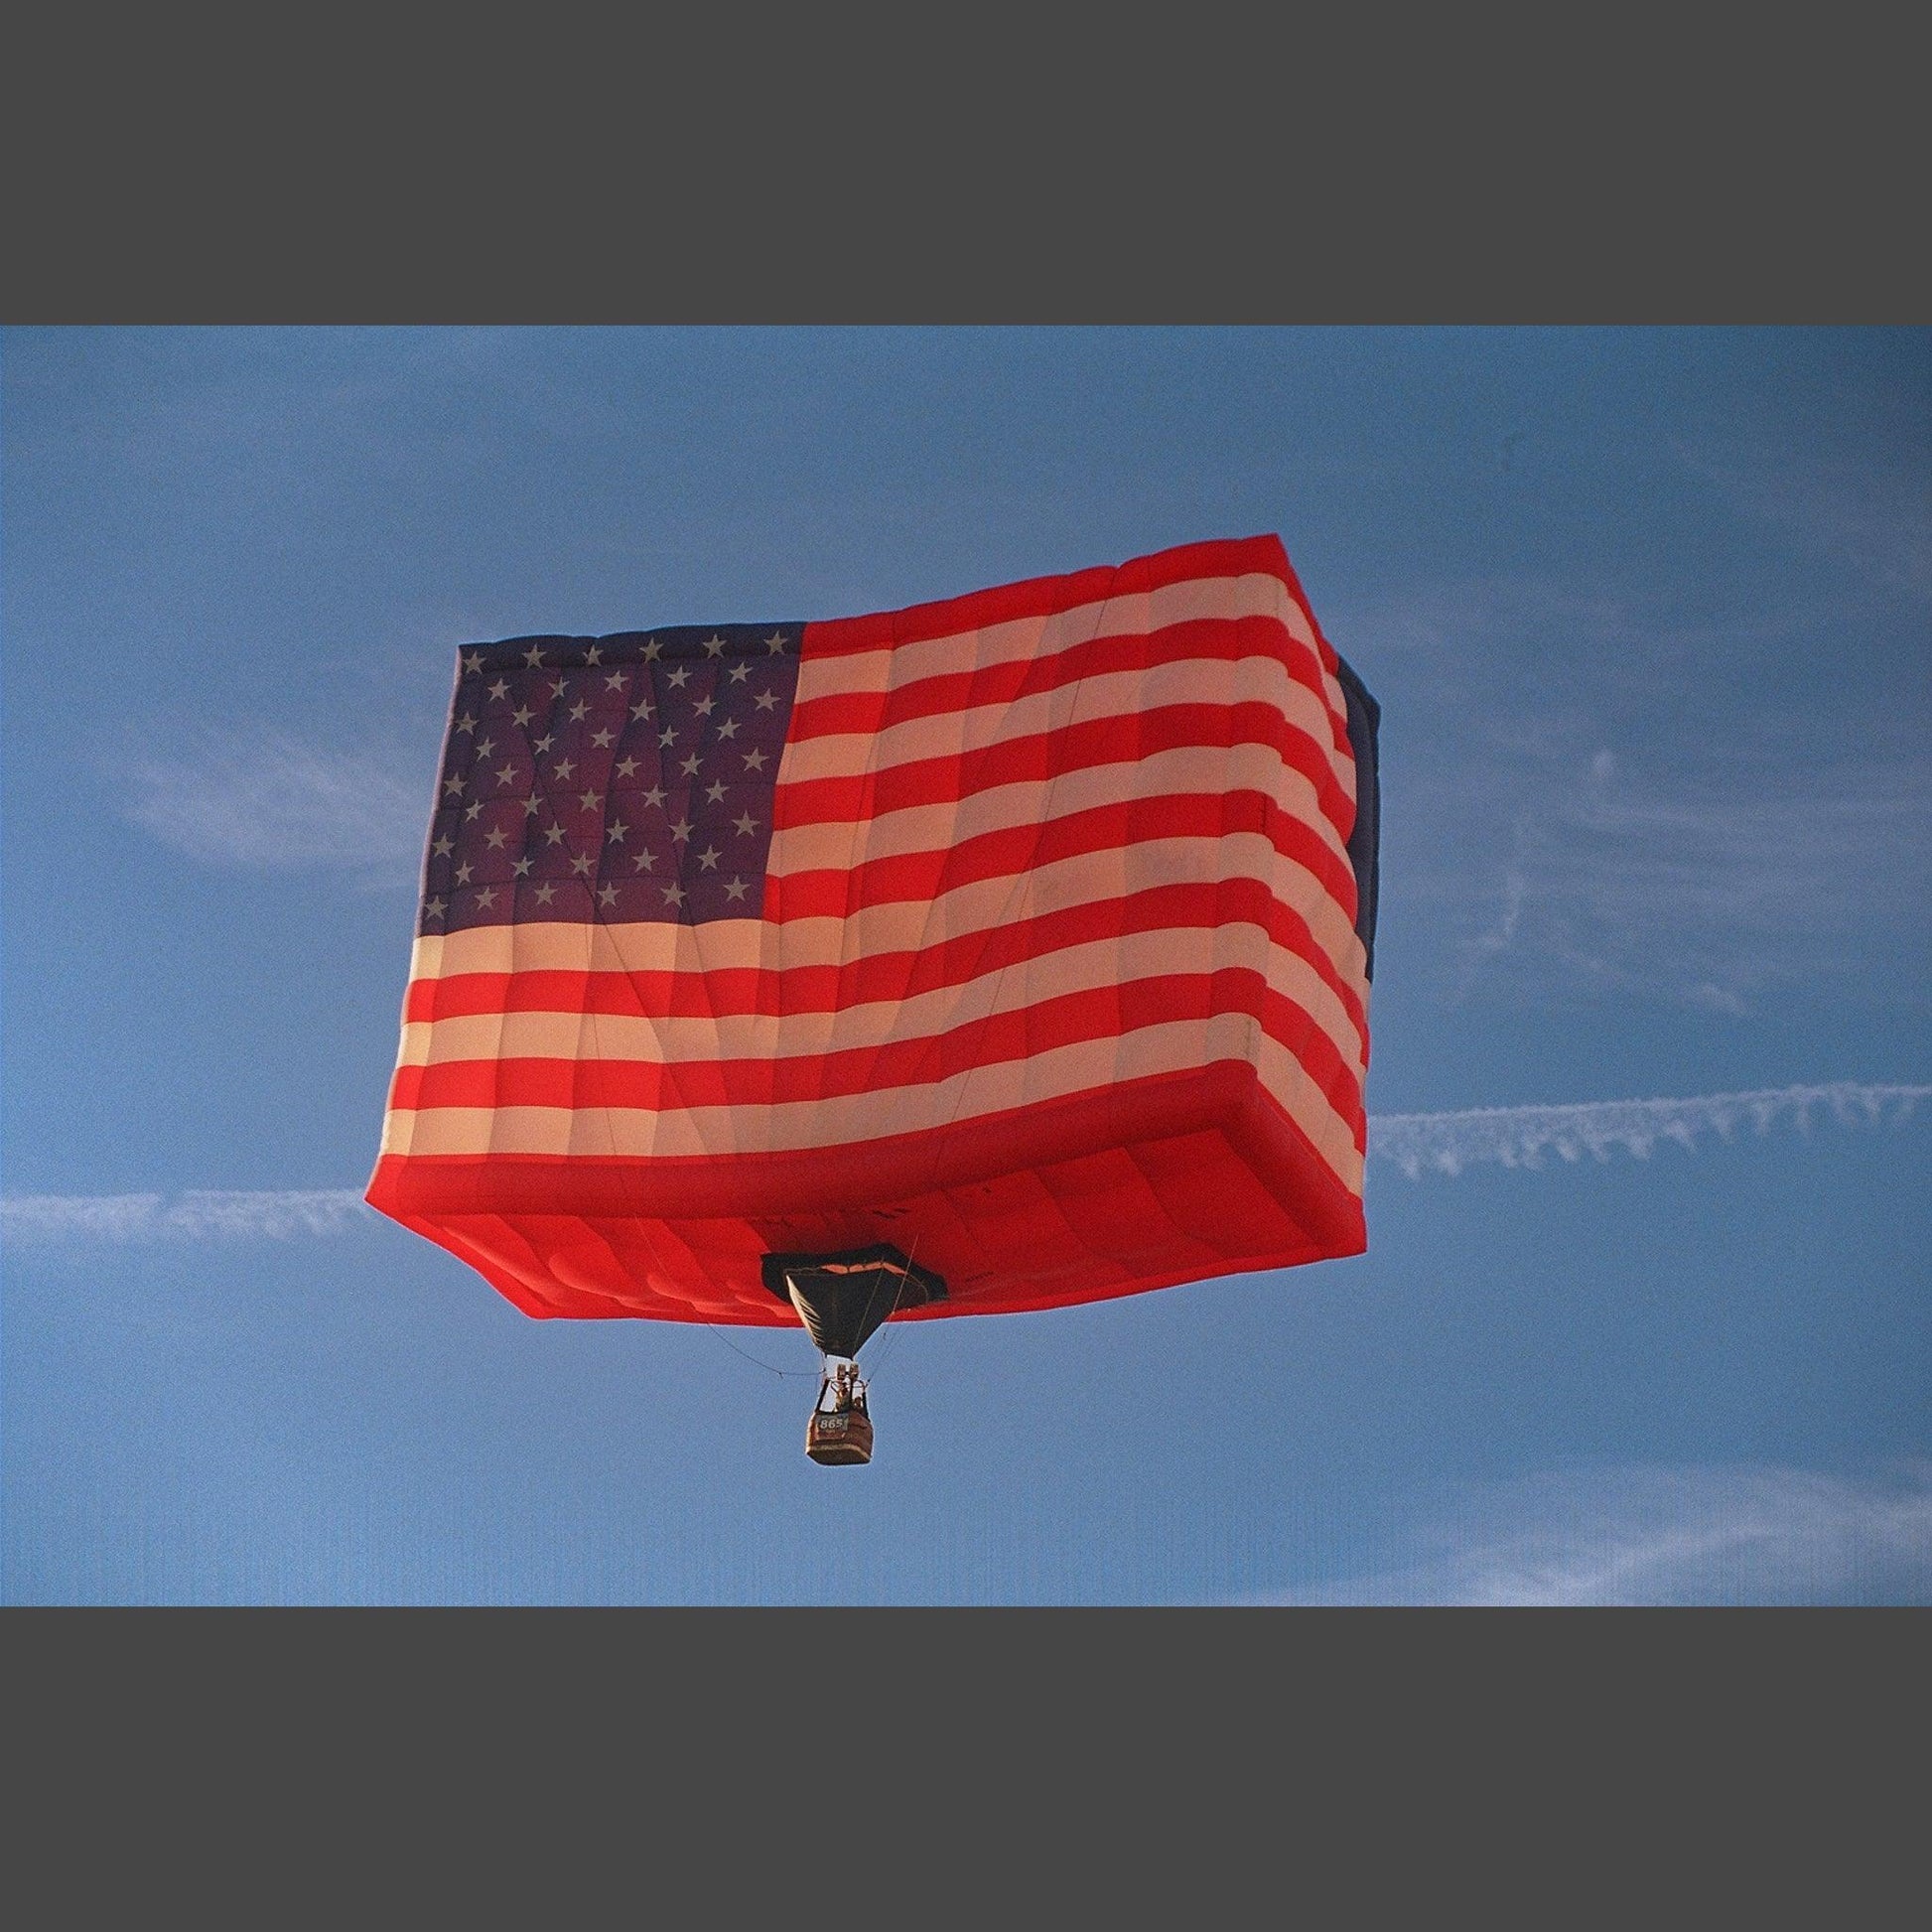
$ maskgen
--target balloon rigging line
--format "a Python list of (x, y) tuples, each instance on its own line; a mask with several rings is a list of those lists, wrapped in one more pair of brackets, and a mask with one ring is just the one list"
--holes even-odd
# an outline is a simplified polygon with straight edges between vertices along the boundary
[(814, 1379), (810, 1371), (797, 1371), (781, 1369), (765, 1362), (740, 1347), (713, 1324), (707, 1321), (702, 1324), (726, 1346), (752, 1364), (782, 1379)]
[[(895, 1306), (882, 1325), (887, 1337), (881, 1344), (870, 1373), (866, 1378), (868, 1386), (876, 1383), (879, 1371), (888, 1357), (894, 1352), (896, 1333), (891, 1327), (892, 1318), (898, 1312), (897, 1302), (916, 1263), (916, 1256), (921, 1234), (915, 1233), (907, 1259), (906, 1275), (895, 1295)], [(869, 1296), (868, 1309), (870, 1312), (871, 1300)]]

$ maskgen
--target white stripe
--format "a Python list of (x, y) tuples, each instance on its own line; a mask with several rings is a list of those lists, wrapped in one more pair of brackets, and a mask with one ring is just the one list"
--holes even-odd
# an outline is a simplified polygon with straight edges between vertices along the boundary
[(1022, 1059), (979, 1065), (934, 1082), (906, 1084), (879, 1092), (780, 1103), (662, 1109), (534, 1107), (391, 1109), (385, 1123), (384, 1154), (622, 1155), (642, 1158), (723, 1157), (748, 1153), (834, 1149), (937, 1128), (1159, 1074), (1200, 1069), (1226, 1061), (1247, 1062), (1351, 1192), (1360, 1193), (1361, 1162), (1349, 1125), (1300, 1062), (1244, 1014), (1160, 1024), (1115, 1037), (1044, 1049)]
[(1313, 831), (1345, 871), (1352, 871), (1344, 841), (1319, 803), (1313, 784), (1270, 746), (1250, 743), (1226, 749), (1185, 747), (1119, 763), (1082, 768), (1050, 779), (1028, 779), (973, 792), (960, 801), (910, 806), (880, 813), (870, 819), (782, 826), (772, 836), (767, 863), (769, 876), (779, 879), (820, 870), (847, 870), (881, 858), (951, 851), (973, 837), (1018, 827), (1042, 826), (1099, 808), (1133, 801), (1206, 796), (1219, 797), (1238, 790), (1260, 792)]
[(678, 1018), (584, 1013), (576, 1007), (462, 1016), (406, 1025), (399, 1064), (420, 1066), (518, 1058), (603, 1060), (673, 1066), (690, 1061), (764, 1062), (938, 1039), (962, 1026), (1035, 1007), (1050, 999), (1179, 974), (1202, 974), (1238, 967), (1258, 971), (1272, 990), (1290, 1000), (1327, 1035), (1359, 1085), (1364, 1047), (1339, 999), (1305, 960), (1270, 943), (1263, 927), (1234, 920), (1212, 928), (1145, 932), (1077, 945), (922, 995), (851, 1006), (834, 1012)]
[(1097, 674), (1055, 689), (891, 724), (879, 730), (803, 738), (786, 744), (778, 775), (779, 787), (831, 778), (886, 773), (897, 766), (929, 759), (961, 757), (998, 745), (1112, 719), (1133, 718), (1172, 705), (1267, 704), (1318, 749), (1347, 795), (1353, 798), (1353, 759), (1337, 748), (1333, 722), (1316, 692), (1278, 657), (1259, 653), (1238, 658), (1207, 657), (1176, 660), (1144, 669)]
[(1276, 619), (1319, 661), (1320, 653), (1310, 620), (1277, 577), (1263, 572), (1228, 578), (1202, 578), (1084, 604), (1050, 616), (1032, 616), (906, 643), (888, 640), (865, 650), (814, 657), (808, 647), (801, 657), (800, 702), (806, 697), (806, 676), (811, 697), (843, 693), (876, 693), (970, 669), (1050, 657), (1101, 635), (1139, 635), (1188, 621), (1256, 617)]
[(850, 915), (797, 918), (778, 923), (723, 919), (690, 926), (651, 922), (604, 925), (552, 922), (478, 927), (417, 940), (412, 971), (415, 980), (510, 971), (700, 972), (737, 968), (778, 970), (841, 964), (876, 955), (918, 949), (1051, 912), (1165, 886), (1253, 879), (1301, 916), (1345, 983), (1365, 997), (1364, 952), (1350, 919), (1312, 873), (1280, 853), (1263, 833), (1235, 832), (1211, 837), (1149, 840), (1049, 862), (1013, 877), (971, 882), (923, 900), (871, 906)]

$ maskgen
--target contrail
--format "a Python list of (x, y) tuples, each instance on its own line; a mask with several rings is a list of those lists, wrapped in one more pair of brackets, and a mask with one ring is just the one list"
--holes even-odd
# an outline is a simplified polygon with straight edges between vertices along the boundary
[[(1693, 1148), (1703, 1132), (1729, 1139), (1743, 1126), (1763, 1136), (1780, 1123), (1808, 1131), (1817, 1112), (1846, 1125), (1904, 1122), (1922, 1100), (1932, 1099), (1932, 1085), (1836, 1083), (1672, 1099), (1608, 1101), (1370, 1117), (1369, 1154), (1394, 1163), (1412, 1180), (1427, 1172), (1453, 1175), (1481, 1162), (1535, 1170), (1552, 1153), (1573, 1164), (1587, 1154), (1602, 1162), (1617, 1148), (1644, 1160), (1662, 1140)], [(127, 1242), (338, 1234), (373, 1218), (356, 1189), (188, 1190), (170, 1198), (155, 1192), (103, 1195), (23, 1195), (0, 1198), (0, 1237), (17, 1242), (88, 1239)]]
[(1370, 1121), (1369, 1154), (1393, 1162), (1412, 1180), (1427, 1171), (1452, 1175), (1480, 1162), (1535, 1169), (1552, 1153), (1573, 1164), (1587, 1154), (1605, 1162), (1616, 1148), (1644, 1160), (1662, 1140), (1694, 1149), (1699, 1135), (1714, 1132), (1727, 1141), (1743, 1126), (1762, 1136), (1781, 1123), (1808, 1132), (1818, 1111), (1844, 1125), (1903, 1122), (1932, 1092), (1932, 1085), (1835, 1083), (1690, 1097), (1491, 1108), (1428, 1114), (1376, 1115)]
[(368, 1211), (353, 1189), (309, 1189), (305, 1190), (187, 1190), (168, 1200), (159, 1193), (10, 1196), (0, 1201), (0, 1234), (9, 1240), (59, 1240), (73, 1237), (132, 1242), (178, 1239), (286, 1237), (343, 1232)]

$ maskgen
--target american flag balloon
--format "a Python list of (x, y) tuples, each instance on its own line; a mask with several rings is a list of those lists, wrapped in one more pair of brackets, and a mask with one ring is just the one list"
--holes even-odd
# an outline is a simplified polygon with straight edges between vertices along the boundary
[(802, 1258), (897, 1256), (899, 1312), (922, 1316), (1035, 1309), (1359, 1253), (1376, 850), (1375, 704), (1323, 636), (1278, 538), (1195, 543), (1132, 561), (851, 620), (667, 626), (601, 637), (538, 635), (463, 648), (438, 778), (398, 1056), (369, 1202), (464, 1260), (528, 1314), (794, 1324), (818, 1306), (786, 1294), (786, 1270)]

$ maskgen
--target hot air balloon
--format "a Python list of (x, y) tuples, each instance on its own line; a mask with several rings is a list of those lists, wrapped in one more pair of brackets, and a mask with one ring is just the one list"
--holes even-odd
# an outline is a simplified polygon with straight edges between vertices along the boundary
[(865, 1462), (874, 1442), (858, 1351), (882, 1323), (1061, 1306), (1362, 1252), (1363, 1090), (1376, 885), (1376, 705), (1323, 636), (1278, 537), (1218, 541), (853, 620), (672, 625), (606, 636), (532, 635), (462, 648), (437, 783), (399, 1053), (368, 1202), (468, 1263), (531, 1316), (805, 1325), (824, 1361), (806, 1447), (817, 1461)]

